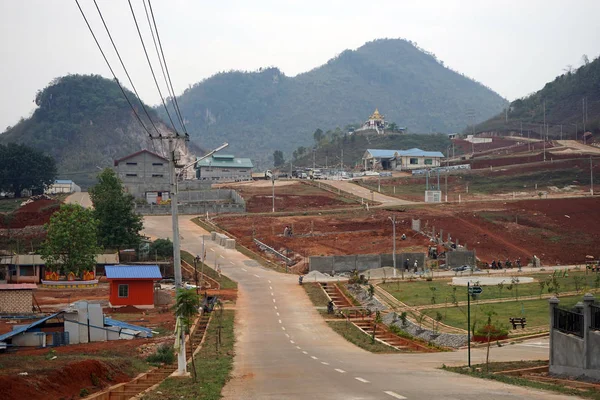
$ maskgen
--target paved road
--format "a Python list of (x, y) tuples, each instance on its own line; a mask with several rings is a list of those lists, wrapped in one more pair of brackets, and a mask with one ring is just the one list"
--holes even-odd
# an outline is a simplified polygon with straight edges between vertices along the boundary
[[(227, 250), (207, 240), (207, 262), (210, 266), (217, 260), (224, 274), (239, 282), (236, 321), (236, 343), (233, 376), (223, 390), (224, 399), (266, 400), (295, 399), (344, 399), (445, 399), (449, 400), (518, 399), (560, 399), (566, 397), (490, 381), (484, 381), (439, 370), (440, 365), (463, 365), (467, 359), (465, 351), (427, 354), (398, 354), (378, 355), (369, 353), (352, 345), (331, 330), (316, 311), (295, 277), (271, 271), (234, 250)], [(547, 341), (537, 341), (491, 349), (491, 360), (540, 359), (549, 357)], [(209, 234), (184, 217), (180, 217), (180, 233), (182, 248), (194, 254), (201, 254), (201, 236)], [(171, 222), (168, 216), (145, 217), (145, 233), (155, 237), (171, 237)], [(485, 360), (485, 349), (474, 349), (472, 356), (474, 364)]]
[(579, 151), (585, 153), (600, 154), (600, 148), (584, 144), (578, 141), (572, 140), (559, 140), (555, 141), (557, 142), (563, 146), (571, 148), (577, 151)]
[(65, 203), (74, 204), (78, 204), (84, 207), (85, 208), (91, 208), (92, 206), (92, 202), (88, 192), (77, 192), (70, 195), (65, 199)]
[(364, 198), (366, 202), (376, 201), (386, 206), (410, 204), (415, 204), (415, 202), (400, 199), (384, 195), (360, 186), (350, 181), (335, 180), (331, 180), (326, 182), (328, 185), (356, 196)]

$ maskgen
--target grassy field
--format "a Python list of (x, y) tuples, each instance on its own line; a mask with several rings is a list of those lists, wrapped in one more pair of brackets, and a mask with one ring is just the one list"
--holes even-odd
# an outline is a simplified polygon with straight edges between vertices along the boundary
[[(216, 346), (218, 331), (218, 320), (215, 314), (207, 331), (204, 344), (195, 359), (198, 381), (194, 382), (191, 377), (187, 379), (177, 378), (167, 378), (158, 388), (144, 396), (144, 400), (183, 399), (214, 400), (220, 399), (222, 389), (228, 381), (233, 365), (233, 346), (235, 341), (234, 330), (234, 310), (223, 311), (223, 317), (221, 325), (221, 341), (222, 345), (217, 353)], [(191, 370), (191, 364), (187, 370)]]
[[(237, 283), (229, 278), (223, 274), (219, 277), (216, 271), (207, 265), (205, 263), (204, 268), (204, 273), (209, 277), (215, 280), (220, 283), (222, 289), (237, 289)], [(192, 266), (194, 262), (194, 256), (186, 251), (181, 251), (181, 258), (187, 262)], [(199, 272), (202, 264), (199, 263), (197, 268)]]
[(363, 349), (373, 353), (394, 353), (399, 351), (377, 341), (373, 343), (371, 337), (366, 334), (361, 330), (351, 323), (344, 321), (327, 321), (328, 325), (336, 332), (346, 339), (346, 340)]
[[(526, 317), (527, 321), (527, 327), (548, 327), (549, 321), (549, 311), (548, 300), (515, 301), (489, 304), (478, 304), (475, 302), (471, 302), (471, 326), (476, 323), (476, 329), (483, 326), (487, 320), (487, 313), (491, 311), (496, 314), (492, 316), (493, 324), (497, 326), (503, 326), (509, 329), (513, 333), (518, 333), (521, 328), (514, 330), (509, 322), (509, 317)], [(443, 315), (442, 323), (467, 330), (467, 306), (461, 306), (457, 307), (450, 305), (450, 307), (424, 311), (428, 315), (435, 316), (438, 311)], [(571, 297), (562, 297), (560, 307), (570, 308), (581, 300), (581, 296), (575, 296)]]
[(467, 375), (474, 377), (493, 380), (509, 384), (528, 387), (532, 388), (552, 391), (567, 395), (573, 395), (591, 399), (600, 400), (600, 394), (596, 391), (583, 388), (580, 390), (563, 386), (558, 384), (546, 383), (529, 380), (525, 377), (519, 377), (496, 374), (493, 372), (502, 371), (547, 365), (549, 361), (521, 361), (517, 362), (493, 362), (489, 364), (489, 372), (486, 372), (486, 364), (481, 364), (473, 365), (471, 371), (463, 366), (459, 367), (443, 367), (443, 369), (449, 371)]
[(0, 212), (5, 213), (9, 213), (13, 211), (18, 208), (21, 202), (25, 200), (26, 199), (1, 199), (0, 202)]
[[(451, 279), (448, 280), (436, 280), (429, 282), (423, 281), (401, 282), (386, 283), (379, 286), (399, 300), (409, 305), (426, 305), (434, 303), (433, 298), (435, 296), (435, 304), (451, 303), (455, 301), (467, 301), (467, 287), (459, 287), (450, 285)], [(540, 286), (540, 281), (546, 282), (553, 273), (548, 273), (527, 274), (526, 277), (532, 277), (537, 281), (532, 283), (512, 283), (512, 277), (507, 276), (502, 286), (483, 286), (483, 293), (479, 296), (479, 300), (486, 300), (504, 298), (514, 298), (526, 296), (537, 296), (554, 292), (548, 292), (548, 285)], [(586, 275), (584, 271), (569, 271), (568, 276), (564, 277), (561, 275), (555, 279), (559, 284), (559, 293), (576, 291), (578, 287), (582, 294), (588, 291), (595, 292), (600, 286), (600, 274), (590, 273)]]
[(328, 302), (329, 300), (327, 296), (321, 287), (319, 283), (313, 282), (309, 282), (307, 283), (303, 283), (303, 287), (307, 293), (309, 298), (316, 307), (327, 307)]

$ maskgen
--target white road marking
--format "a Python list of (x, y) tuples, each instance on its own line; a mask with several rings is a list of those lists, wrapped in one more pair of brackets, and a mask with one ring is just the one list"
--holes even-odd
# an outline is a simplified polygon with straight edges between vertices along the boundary
[(273, 308), (277, 310), (278, 309), (277, 306), (273, 306), (275, 307)]
[(273, 290), (272, 286), (270, 286), (269, 289), (272, 290)]
[(312, 359), (317, 360), (319, 359), (315, 356), (311, 356)]
[(280, 316), (280, 313), (276, 312), (277, 316)]
[(344, 373), (347, 372), (341, 369), (336, 369), (334, 370), (340, 373)]
[(268, 281), (269, 285), (271, 282), (269, 279)]
[(286, 330), (285, 327), (282, 326), (282, 330), (286, 331), (284, 330)]
[(242, 271), (246, 272), (248, 271), (244, 268), (241, 268)]
[(329, 363), (322, 361), (321, 364), (325, 365), (329, 365)]
[(355, 379), (361, 382), (366, 383), (370, 383), (369, 381), (360, 377), (355, 377)]
[(285, 334), (287, 338), (291, 337), (288, 335), (290, 334), (285, 333), (287, 334)]
[(254, 275), (255, 277), (260, 278), (260, 276), (255, 274)]
[(283, 320), (278, 319), (280, 320), (278, 320), (281, 325), (282, 321)]
[(274, 292), (271, 292), (271, 295), (274, 296)]
[(302, 351), (303, 354), (308, 354), (307, 351)]
[(394, 398), (402, 400), (403, 399), (407, 399), (407, 398), (392, 391), (384, 391), (384, 393), (388, 394), (390, 396), (394, 397)]
[(226, 258), (222, 255), (220, 255), (220, 258)]
[(272, 299), (275, 304), (276, 300), (274, 299)]
[(290, 343), (292, 344), (296, 343), (292, 340), (290, 340)]
[(296, 346), (297, 349), (301, 350), (301, 347), (300, 346)]
[(235, 263), (230, 261), (231, 266), (232, 265), (235, 265)]

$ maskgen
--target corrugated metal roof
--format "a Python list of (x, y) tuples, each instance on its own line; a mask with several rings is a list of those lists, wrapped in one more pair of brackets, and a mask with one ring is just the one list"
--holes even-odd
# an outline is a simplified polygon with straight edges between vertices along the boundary
[(22, 284), (0, 284), (0, 290), (23, 290), (36, 289), (38, 285), (31, 283), (24, 283)]
[(115, 265), (113, 266), (106, 266), (105, 271), (107, 279), (163, 279), (158, 265)]
[(105, 317), (104, 320), (104, 325), (107, 326), (115, 326), (124, 329), (128, 329), (140, 331), (145, 333), (146, 337), (152, 337), (152, 330), (149, 328), (147, 328), (139, 326), (126, 323), (122, 321), (115, 320), (107, 317)]
[(252, 168), (254, 167), (251, 159), (247, 158), (221, 158), (213, 156), (202, 160), (198, 161), (197, 168), (204, 167), (234, 168)]
[(366, 149), (373, 157), (378, 158), (394, 158), (396, 154), (399, 156), (404, 156), (427, 157), (438, 157), (442, 158), (445, 156), (440, 152), (428, 151), (424, 151), (417, 148), (413, 148), (408, 150), (399, 150), (377, 149)]
[(72, 184), (75, 183), (71, 180), (64, 180), (58, 179), (53, 183), (58, 184)]
[(4, 341), (35, 327), (42, 324), (47, 321), (65, 312), (61, 311), (46, 317), (40, 319), (34, 322), (29, 325), (23, 326), (7, 333), (0, 335), (0, 342)]

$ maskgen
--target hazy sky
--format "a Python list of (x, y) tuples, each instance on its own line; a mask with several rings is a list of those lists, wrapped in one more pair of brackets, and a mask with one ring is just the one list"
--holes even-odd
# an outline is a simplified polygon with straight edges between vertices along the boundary
[[(277, 66), (286, 74), (292, 76), (319, 66), (345, 49), (354, 49), (373, 39), (402, 37), (417, 42), (419, 46), (435, 54), (449, 66), (483, 83), (510, 100), (529, 94), (560, 74), (567, 65), (579, 67), (583, 53), (594, 59), (600, 52), (600, 0), (559, 1), (545, 0), (517, 0), (409, 1), (299, 0), (209, 1), (153, 0), (153, 6), (176, 93), (180, 93), (188, 86), (221, 71), (233, 69), (254, 70), (260, 67)], [(71, 73), (111, 75), (81, 17), (74, 0), (0, 0), (0, 41), (1, 45), (0, 74), (2, 93), (0, 100), (0, 131), (32, 113), (36, 91), (44, 87), (55, 77)], [(153, 106), (159, 101), (126, 0), (97, 1), (143, 100)], [(102, 26), (92, 0), (79, 0), (121, 81), (125, 78)], [(151, 53), (152, 60), (156, 60), (141, 0), (131, 0)]]

